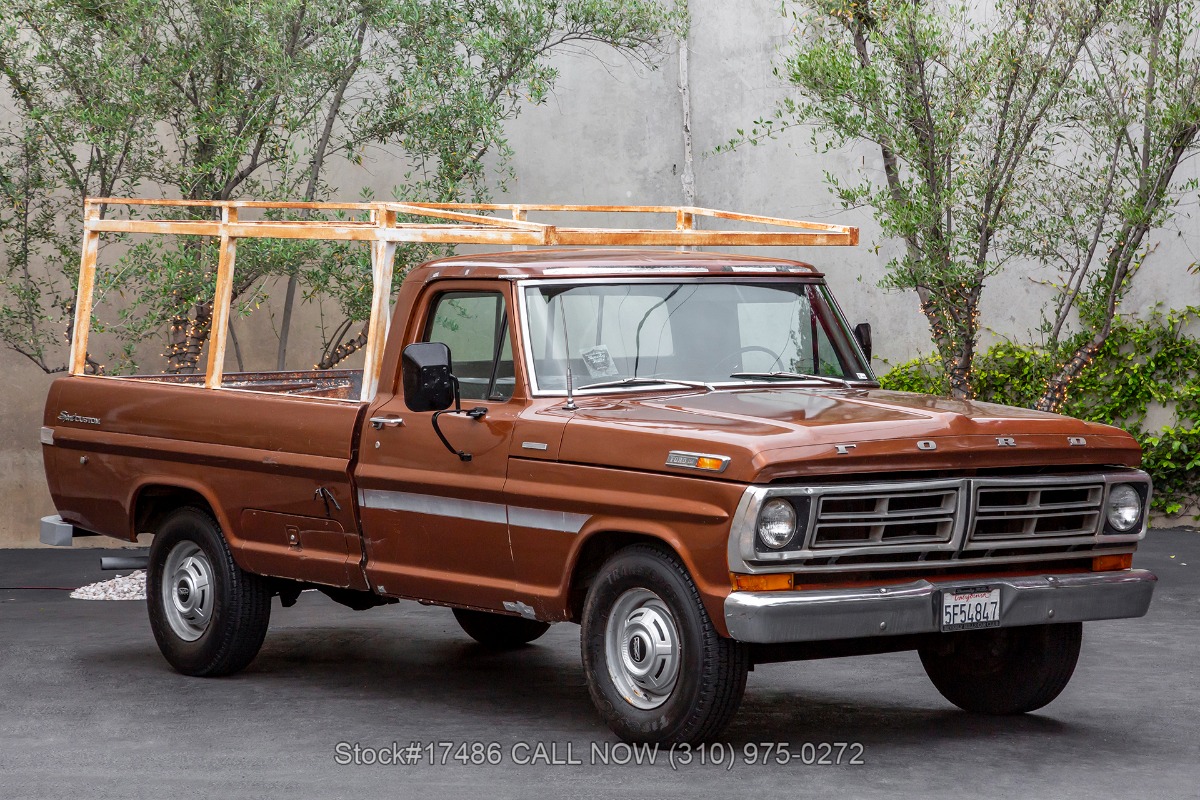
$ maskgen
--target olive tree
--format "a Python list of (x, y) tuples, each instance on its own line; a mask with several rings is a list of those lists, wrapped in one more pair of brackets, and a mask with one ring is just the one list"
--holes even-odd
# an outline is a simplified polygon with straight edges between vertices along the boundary
[(916, 291), (954, 397), (971, 398), (970, 372), (980, 330), (979, 307), (985, 283), (1022, 251), (1012, 241), (1037, 213), (1035, 155), (1048, 145), (1051, 127), (1082, 57), (1111, 12), (1112, 0), (1000, 0), (992, 7), (941, 0), (798, 0), (793, 5), (797, 29), (778, 73), (789, 82), (794, 95), (737, 140), (755, 143), (793, 125), (811, 126), (814, 144), (821, 149), (864, 143), (878, 152), (878, 168), (851, 175), (826, 174), (828, 182), (844, 205), (871, 207), (885, 235), (902, 243), (902, 252), (889, 262), (884, 287)]
[[(0, 0), (0, 33), (10, 45), (0, 52), (0, 100), (13, 114), (0, 139), (0, 188), (6, 234), (0, 276), (0, 336), (46, 371), (61, 369), (63, 339), (68, 337), (80, 198), (154, 192), (190, 199), (328, 199), (338, 192), (326, 179), (331, 157), (360, 160), (369, 152), (385, 153), (398, 164), (396, 197), (447, 201), (486, 198), (490, 185), (502, 184), (508, 152), (503, 125), (527, 103), (543, 102), (558, 77), (548, 59), (564, 49), (606, 45), (631, 58), (650, 62), (683, 20), (679, 9), (653, 0), (266, 0), (232, 3), (219, 0)], [(193, 371), (210, 332), (214, 256), (195, 242), (160, 241), (132, 246), (101, 291), (120, 292), (126, 301), (116, 332), (129, 346), (166, 331), (169, 370)], [(364, 255), (331, 245), (253, 243), (241, 250), (235, 296), (244, 311), (257, 306), (268, 280), (287, 279), (286, 318), (297, 295), (332, 298), (346, 319), (330, 327), (321, 363), (329, 367), (355, 348), (350, 319), (363, 319)], [(404, 263), (429, 253), (414, 247), (400, 254)], [(279, 361), (284, 359), (287, 333), (281, 333)]]
[(1036, 408), (1057, 411), (1067, 396), (1068, 387), (1105, 345), (1138, 269), (1158, 245), (1153, 233), (1172, 222), (1181, 200), (1196, 190), (1196, 179), (1178, 180), (1179, 167), (1197, 151), (1200, 132), (1200, 4), (1192, 0), (1131, 0), (1123, 4), (1103, 35), (1088, 44), (1085, 68), (1073, 88), (1072, 114), (1063, 121), (1062, 149), (1040, 162), (1043, 192), (1037, 197), (1039, 212), (1026, 243), (1030, 255), (1057, 270), (1056, 294), (1046, 326), (1046, 347), (1054, 367)]

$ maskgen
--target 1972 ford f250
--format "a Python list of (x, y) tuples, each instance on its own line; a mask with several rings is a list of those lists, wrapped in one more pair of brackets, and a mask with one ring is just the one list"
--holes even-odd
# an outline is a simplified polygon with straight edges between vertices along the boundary
[[(629, 741), (695, 742), (719, 736), (739, 705), (749, 668), (765, 662), (915, 649), (936, 688), (969, 712), (1026, 713), (1053, 701), (1070, 679), (1079, 653), (1082, 621), (1141, 616), (1149, 607), (1155, 576), (1132, 568), (1132, 554), (1146, 530), (1150, 487), (1135, 439), (1118, 429), (1033, 411), (880, 390), (870, 368), (866, 331), (851, 332), (816, 269), (785, 259), (664, 250), (549, 249), (447, 258), (415, 268), (405, 277), (389, 324), (377, 318), (364, 372), (223, 374), (223, 331), (236, 239), (255, 235), (359, 237), (376, 249), (376, 311), (386, 308), (392, 245), (439, 227), (395, 224), (396, 208), (380, 206), (360, 228), (261, 229), (274, 223), (238, 223), (235, 203), (199, 234), (221, 238), (221, 269), (216, 282), (213, 354), (206, 375), (116, 378), (82, 375), (97, 235), (109, 230), (153, 232), (137, 220), (104, 220), (89, 204), (74, 373), (52, 384), (42, 432), (47, 479), (60, 516), (43, 522), (45, 536), (97, 533), (126, 540), (154, 532), (148, 565), (149, 615), (165, 659), (190, 676), (228, 675), (250, 664), (264, 640), (274, 595), (287, 607), (308, 587), (358, 610), (406, 598), (451, 607), (466, 633), (490, 647), (510, 647), (534, 641), (554, 622), (579, 622), (588, 689), (603, 719)], [(520, 221), (483, 231), (503, 242), (745, 243), (735, 234), (705, 239), (684, 208), (676, 231), (578, 234)], [(492, 224), (450, 217), (462, 242)], [(829, 244), (849, 229), (791, 233)]]

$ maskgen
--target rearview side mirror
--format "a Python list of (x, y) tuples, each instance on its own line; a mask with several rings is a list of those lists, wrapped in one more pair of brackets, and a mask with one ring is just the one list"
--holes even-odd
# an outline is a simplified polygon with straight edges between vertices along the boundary
[(447, 345), (439, 342), (412, 343), (404, 348), (402, 355), (402, 382), (405, 403), (409, 410), (419, 412), (445, 410), (455, 403), (455, 380), (452, 373), (451, 353)]
[(868, 362), (868, 367), (872, 357), (872, 331), (870, 323), (863, 322), (856, 325), (853, 330), (854, 336), (863, 352)]

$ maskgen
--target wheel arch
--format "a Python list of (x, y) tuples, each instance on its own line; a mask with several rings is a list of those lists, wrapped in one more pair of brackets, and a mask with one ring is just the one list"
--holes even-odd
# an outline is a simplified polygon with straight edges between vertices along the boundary
[(694, 577), (694, 572), (676, 544), (663, 536), (643, 532), (615, 529), (607, 529), (594, 531), (586, 537), (577, 549), (570, 570), (566, 596), (566, 608), (569, 620), (575, 622), (580, 621), (588, 589), (603, 564), (614, 554), (629, 547), (640, 544), (652, 546), (679, 559)]
[(153, 533), (158, 525), (175, 509), (187, 506), (198, 507), (213, 516), (231, 549), (236, 553), (235, 537), (230, 536), (231, 522), (209, 488), (197, 482), (174, 478), (170, 479), (147, 480), (135, 487), (130, 504), (131, 540), (135, 540), (139, 533)]

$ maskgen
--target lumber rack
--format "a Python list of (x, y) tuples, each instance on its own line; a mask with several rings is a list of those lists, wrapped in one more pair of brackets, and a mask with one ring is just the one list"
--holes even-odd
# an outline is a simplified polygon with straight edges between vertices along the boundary
[[(376, 392), (390, 315), (389, 304), (396, 244), (412, 242), (522, 247), (631, 246), (695, 247), (700, 246), (850, 246), (858, 244), (858, 228), (688, 206), (657, 206), (379, 202), (357, 203), (176, 200), (162, 199), (88, 198), (84, 204), (82, 253), (69, 368), (71, 375), (84, 375), (101, 234), (192, 235), (220, 240), (205, 387), (219, 390), (223, 378), (237, 240), (245, 238), (278, 238), (366, 242), (371, 246), (373, 293), (360, 400), (369, 401)], [(529, 220), (529, 214), (607, 215), (643, 214), (667, 216), (669, 227), (654, 228), (565, 226)], [(757, 226), (757, 230), (697, 228), (700, 219)], [(239, 212), (252, 211), (298, 218), (239, 219)], [(184, 212), (168, 219), (160, 216), (172, 208)], [(109, 215), (120, 208), (127, 209), (125, 218)]]

